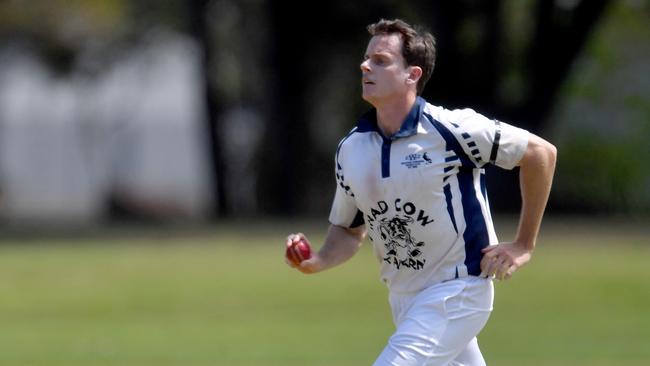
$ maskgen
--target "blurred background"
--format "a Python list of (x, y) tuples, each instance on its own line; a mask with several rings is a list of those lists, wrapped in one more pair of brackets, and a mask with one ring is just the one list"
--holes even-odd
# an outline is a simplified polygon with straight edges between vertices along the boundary
[[(648, 216), (650, 206), (650, 145), (645, 142), (650, 132), (650, 2), (644, 0), (560, 0), (364, 1), (292, 2), (265, 0), (141, 1), (109, 0), (0, 1), (0, 225), (7, 228), (93, 227), (122, 222), (171, 223), (208, 223), (228, 218), (310, 217), (326, 219), (334, 190), (333, 157), (338, 140), (354, 126), (357, 117), (370, 107), (360, 99), (359, 65), (369, 37), (364, 27), (380, 18), (400, 17), (431, 29), (438, 39), (437, 66), (423, 96), (432, 103), (452, 108), (470, 107), (481, 113), (525, 128), (555, 143), (559, 149), (559, 162), (548, 214)], [(515, 213), (519, 204), (517, 173), (488, 169), (491, 205), (497, 213)]]
[[(430, 29), (437, 37), (438, 63), (423, 95), (431, 104), (470, 109), (529, 130), (554, 143), (560, 150), (555, 180), (534, 260), (508, 283), (497, 282), (495, 312), (479, 338), (488, 364), (554, 366), (647, 365), (650, 358), (650, 283), (647, 279), (650, 247), (650, 0), (380, 0), (376, 1), (176, 0), (0, 0), (0, 349), (0, 365), (81, 366), (98, 365), (351, 366), (371, 364), (393, 331), (384, 286), (378, 281), (376, 261), (368, 244), (346, 265), (316, 276), (303, 276), (285, 266), (283, 242), (288, 232), (304, 231), (316, 246), (323, 241), (335, 185), (333, 160), (337, 144), (369, 107), (361, 98), (359, 66), (369, 39), (365, 26), (382, 18), (399, 17)], [(488, 167), (488, 193), (501, 239), (513, 238), (520, 201), (517, 173)]]

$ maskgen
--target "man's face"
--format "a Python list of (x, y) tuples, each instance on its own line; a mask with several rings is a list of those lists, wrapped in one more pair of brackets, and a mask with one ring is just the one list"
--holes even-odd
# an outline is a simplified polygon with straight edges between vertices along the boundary
[(373, 36), (368, 45), (364, 60), (360, 66), (362, 73), (362, 81), (363, 99), (376, 106), (397, 97), (402, 97), (410, 89), (406, 81), (409, 75), (409, 70), (401, 53), (402, 43), (400, 36), (396, 34)]

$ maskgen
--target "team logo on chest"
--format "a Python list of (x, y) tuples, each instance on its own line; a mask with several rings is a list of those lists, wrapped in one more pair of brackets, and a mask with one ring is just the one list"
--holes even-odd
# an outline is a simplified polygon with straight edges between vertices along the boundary
[[(426, 243), (418, 240), (413, 236), (411, 228), (414, 226), (426, 226), (435, 221), (425, 211), (416, 207), (414, 203), (410, 202), (404, 202), (399, 198), (390, 205), (384, 201), (377, 202), (376, 208), (371, 208), (369, 213), (366, 216), (366, 222), (370, 229), (376, 234), (378, 234), (385, 249), (385, 253), (382, 258), (385, 263), (390, 264), (397, 269), (406, 268), (417, 270), (421, 270), (424, 266), (426, 259), (422, 257), (422, 252)], [(389, 212), (395, 212), (391, 216)], [(393, 210), (389, 209), (391, 205)]]
[(413, 169), (417, 168), (422, 165), (429, 165), (433, 163), (432, 159), (428, 156), (427, 152), (421, 153), (423, 154), (417, 153), (413, 153), (406, 155), (400, 164), (407, 167), (409, 169)]
[(396, 216), (392, 218), (382, 218), (379, 224), (380, 235), (384, 242), (386, 253), (382, 261), (391, 264), (397, 269), (404, 267), (418, 270), (422, 269), (426, 260), (420, 256), (423, 254), (421, 249), (425, 243), (417, 240), (412, 236), (411, 231), (408, 226), (415, 221), (412, 217), (404, 217)]

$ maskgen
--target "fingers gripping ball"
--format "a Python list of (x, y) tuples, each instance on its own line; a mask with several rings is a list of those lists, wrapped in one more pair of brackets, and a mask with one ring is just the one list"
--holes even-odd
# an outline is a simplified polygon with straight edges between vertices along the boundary
[(302, 239), (294, 243), (290, 246), (286, 248), (286, 256), (294, 265), (299, 266), (302, 261), (311, 258), (311, 249), (308, 243)]

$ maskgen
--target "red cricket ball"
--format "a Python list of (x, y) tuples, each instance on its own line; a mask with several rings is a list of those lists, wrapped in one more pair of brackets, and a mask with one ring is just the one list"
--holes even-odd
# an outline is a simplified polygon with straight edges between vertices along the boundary
[(286, 252), (286, 256), (293, 264), (298, 265), (304, 260), (311, 258), (311, 249), (309, 245), (305, 240), (302, 239), (297, 242), (293, 243), (290, 247), (287, 247)]

